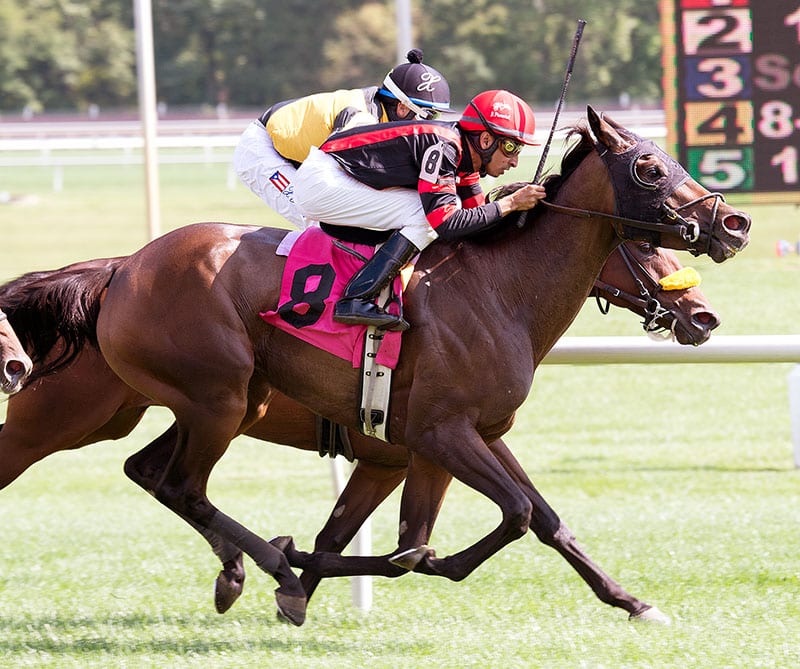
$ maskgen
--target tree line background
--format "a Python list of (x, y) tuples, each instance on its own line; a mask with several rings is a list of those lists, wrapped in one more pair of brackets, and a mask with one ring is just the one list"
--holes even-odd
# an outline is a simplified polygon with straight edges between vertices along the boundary
[[(394, 1), (318, 0), (152, 0), (157, 99), (169, 107), (197, 107), (262, 108), (277, 101), (319, 91), (378, 84), (396, 61), (396, 10)], [(569, 99), (595, 103), (627, 101), (643, 106), (661, 102), (661, 41), (658, 25), (658, 4), (650, 0), (425, 0), (412, 3), (414, 44), (425, 51), (425, 62), (443, 72), (450, 84), (454, 106), (462, 105), (475, 93), (490, 88), (508, 88), (534, 104), (558, 99), (577, 19), (588, 21), (570, 88)], [(133, 0), (0, 0), (0, 114), (99, 109), (133, 109), (138, 104)]]

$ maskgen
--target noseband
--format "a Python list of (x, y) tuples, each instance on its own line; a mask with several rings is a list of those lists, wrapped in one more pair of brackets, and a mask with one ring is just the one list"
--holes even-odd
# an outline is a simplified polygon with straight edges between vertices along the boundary
[[(613, 153), (599, 143), (594, 146), (608, 170), (615, 197), (615, 214), (610, 214), (598, 211), (562, 206), (542, 200), (541, 204), (555, 211), (582, 218), (601, 218), (610, 221), (618, 237), (623, 240), (646, 240), (659, 247), (662, 233), (675, 234), (676, 229), (681, 238), (686, 242), (688, 251), (696, 256), (709, 252), (712, 235), (710, 230), (705, 248), (700, 248), (697, 243), (701, 237), (701, 231), (698, 223), (683, 216), (680, 212), (710, 198), (714, 198), (711, 223), (712, 232), (717, 215), (720, 201), (724, 201), (724, 196), (717, 192), (709, 193), (674, 208), (666, 204), (669, 197), (691, 177), (680, 164), (665, 153), (651, 141), (642, 139), (633, 133), (627, 133), (627, 137), (637, 140), (636, 145), (621, 153)], [(637, 161), (645, 154), (658, 154), (667, 167), (667, 174), (653, 183), (642, 180), (636, 171)], [(633, 230), (639, 231), (637, 235), (632, 235)], [(650, 234), (642, 235), (642, 231)]]
[[(657, 295), (662, 289), (661, 285), (631, 253), (623, 244), (617, 247), (627, 268), (639, 288), (639, 295), (628, 293), (616, 287), (597, 279), (594, 284), (595, 288), (606, 292), (624, 301), (628, 304), (641, 309), (644, 313), (642, 324), (644, 331), (652, 336), (666, 339), (674, 337), (674, 330), (677, 324), (677, 317), (659, 302)], [(596, 291), (595, 296), (596, 302), (602, 314), (607, 314), (609, 309), (609, 303), (602, 304), (600, 294)], [(658, 320), (669, 319), (669, 326), (659, 325)], [(645, 285), (645, 281), (650, 284), (650, 289)]]

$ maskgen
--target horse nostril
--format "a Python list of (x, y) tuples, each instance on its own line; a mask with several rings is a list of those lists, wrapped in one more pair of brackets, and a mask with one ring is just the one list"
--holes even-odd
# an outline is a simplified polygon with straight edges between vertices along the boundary
[(25, 373), (25, 365), (21, 361), (17, 360), (9, 360), (6, 365), (6, 372), (9, 377), (13, 377), (20, 376)]
[(722, 219), (722, 224), (727, 230), (735, 232), (746, 232), (750, 227), (751, 222), (748, 215), (741, 213), (729, 214)]
[(706, 311), (695, 313), (692, 317), (694, 322), (706, 330), (712, 330), (718, 327), (721, 321), (715, 313)]

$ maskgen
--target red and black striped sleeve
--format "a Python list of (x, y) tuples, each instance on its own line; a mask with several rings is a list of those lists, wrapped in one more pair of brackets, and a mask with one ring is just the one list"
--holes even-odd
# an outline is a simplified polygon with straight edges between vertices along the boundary
[(397, 187), (413, 188), (418, 190), (426, 217), (431, 226), (443, 239), (454, 239), (471, 234), (497, 222), (500, 218), (499, 206), (495, 203), (486, 204), (477, 173), (459, 173), (459, 166), (462, 161), (462, 148), (461, 135), (454, 123), (411, 121), (364, 126), (332, 134), (320, 149), (333, 156), (346, 171), (361, 182), (378, 189)]

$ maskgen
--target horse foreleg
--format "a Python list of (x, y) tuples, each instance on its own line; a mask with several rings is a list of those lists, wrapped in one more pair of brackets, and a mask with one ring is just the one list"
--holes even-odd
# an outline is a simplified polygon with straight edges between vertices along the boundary
[[(450, 468), (446, 469), (416, 453), (412, 455), (403, 492), (400, 521), (398, 549), (390, 555), (366, 557), (360, 556), (343, 556), (328, 552), (303, 553), (297, 550), (288, 538), (280, 538), (275, 541), (285, 552), (292, 566), (306, 569), (321, 577), (368, 575), (395, 577), (412, 570), (426, 574), (444, 576), (453, 580), (461, 580), (503, 545), (523, 535), (530, 520), (530, 502), (522, 494), (481, 440), (479, 465), (475, 474), (475, 458), (467, 458), (470, 462), (460, 466), (455, 462), (448, 462)], [(441, 559), (436, 558), (433, 551), (427, 544), (451, 478), (451, 470), (467, 481), (480, 480), (480, 490), (496, 501), (503, 511), (504, 522), (483, 540), (458, 554)], [(488, 468), (495, 479), (502, 479), (501, 489), (513, 491), (504, 498), (486, 485), (488, 477), (483, 473)], [(509, 506), (508, 498), (515, 503)]]
[[(426, 485), (440, 477), (443, 469), (470, 487), (485, 495), (499, 506), (502, 516), (500, 524), (492, 531), (477, 542), (458, 553), (442, 558), (436, 558), (431, 550), (424, 546), (417, 549), (413, 556), (418, 561), (413, 567), (416, 572), (443, 576), (455, 581), (462, 580), (501, 548), (524, 535), (531, 520), (532, 506), (531, 502), (493, 455), (477, 432), (469, 425), (441, 423), (431, 429), (418, 440), (411, 462), (405, 487), (408, 491), (413, 487), (424, 492)], [(434, 491), (428, 495), (433, 499), (438, 495), (440, 504), (445, 490)]]
[(558, 551), (586, 582), (600, 600), (609, 605), (621, 608), (628, 612), (631, 619), (643, 619), (669, 623), (669, 619), (656, 608), (641, 601), (631, 595), (594, 563), (579, 545), (574, 535), (539, 493), (519, 463), (502, 440), (498, 439), (489, 445), (491, 450), (509, 474), (526, 494), (534, 506), (530, 528), (542, 543)]
[[(370, 515), (405, 478), (406, 468), (405, 464), (396, 466), (380, 465), (359, 460), (324, 527), (315, 538), (314, 553), (322, 552), (341, 553)], [(309, 601), (322, 578), (320, 574), (308, 569), (299, 576)]]
[[(406, 574), (411, 568), (401, 559), (393, 561), (400, 554), (405, 554), (410, 546), (414, 550), (427, 543), (445, 491), (451, 479), (446, 470), (428, 471), (425, 477), (415, 479), (415, 483), (406, 482), (404, 487), (398, 548), (390, 554), (378, 556), (343, 556), (339, 554), (374, 508), (402, 481), (406, 470), (405, 466), (370, 463), (360, 460), (325, 527), (318, 536), (314, 553), (298, 551), (290, 537), (278, 537), (272, 542), (284, 551), (292, 566), (304, 569), (303, 576), (305, 587), (316, 587), (321, 578), (368, 575), (394, 578)], [(403, 462), (407, 454), (403, 452), (391, 461)]]
[(435, 556), (435, 552), (428, 546), (435, 522), (438, 517), (446, 492), (452, 480), (450, 473), (418, 455), (411, 455), (409, 471), (401, 499), (399, 533), (397, 550), (391, 558), (391, 562), (412, 572), (424, 558)]
[[(359, 576), (364, 575), (396, 577), (406, 574), (419, 562), (419, 558), (411, 557), (411, 553), (419, 552), (421, 546), (427, 552), (427, 543), (451, 477), (446, 471), (432, 467), (405, 484), (401, 504), (401, 520), (399, 530), (398, 548), (390, 554), (381, 556), (340, 556), (341, 552), (372, 512), (406, 476), (407, 452), (403, 451), (392, 455), (393, 465), (359, 461), (324, 528), (317, 537), (313, 554), (298, 551), (289, 537), (279, 537), (272, 541), (286, 553), (291, 565), (303, 568), (302, 581), (309, 597), (322, 578), (342, 576)], [(370, 453), (361, 449), (363, 437), (353, 441), (357, 455)], [(419, 475), (423, 472), (419, 464), (415, 470)], [(375, 453), (371, 453), (371, 457), (380, 457)]]
[(389, 466), (366, 463), (359, 461), (325, 526), (316, 539), (314, 552), (309, 553), (297, 550), (291, 537), (285, 536), (273, 538), (272, 543), (284, 552), (291, 566), (304, 569), (301, 578), (309, 598), (322, 578), (372, 575), (376, 576), (395, 577), (405, 574), (406, 570), (390, 563), (391, 554), (380, 556), (344, 556), (340, 554), (370, 514), (405, 477), (405, 465)]

